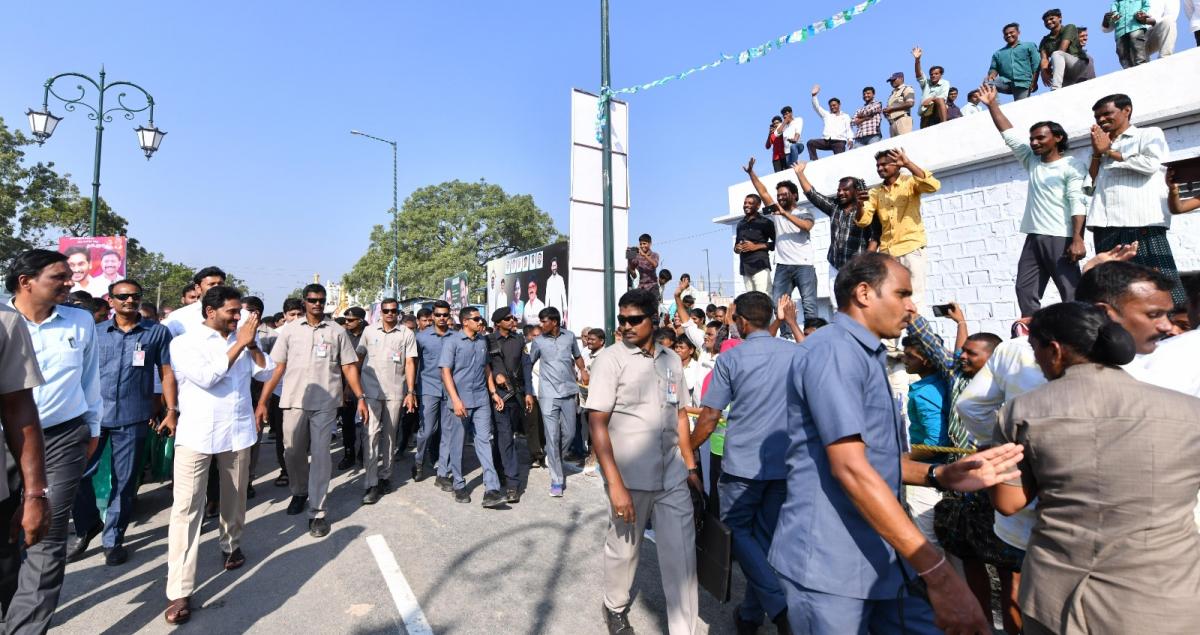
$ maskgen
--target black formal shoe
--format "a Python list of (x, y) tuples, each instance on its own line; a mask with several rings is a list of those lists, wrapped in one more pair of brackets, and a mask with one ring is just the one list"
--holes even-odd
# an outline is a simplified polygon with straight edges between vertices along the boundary
[(378, 486), (382, 495), (392, 491), (392, 484), (389, 478), (381, 478), (378, 482)]
[(464, 487), (463, 489), (459, 489), (453, 490), (454, 494), (454, 499), (456, 503), (470, 503), (471, 499), (469, 494)]
[(745, 620), (741, 617), (739, 608), (733, 608), (733, 619), (737, 635), (753, 635), (757, 634), (761, 625), (757, 623)]
[(330, 531), (329, 523), (323, 518), (314, 518), (309, 521), (309, 535), (316, 538), (321, 538), (327, 536)]
[(287, 515), (297, 515), (305, 511), (307, 500), (307, 496), (293, 496), (286, 510)]
[(484, 492), (484, 496), (481, 505), (486, 508), (494, 508), (502, 506), (505, 502), (505, 496), (498, 490), (489, 490)]
[(74, 562), (80, 560), (86, 552), (91, 540), (101, 533), (102, 527), (100, 524), (91, 529), (83, 536), (77, 536), (73, 537), (69, 545), (66, 557), (67, 562)]
[(420, 482), (424, 480), (428, 476), (425, 472), (423, 466), (418, 466), (414, 465), (412, 468), (412, 480), (415, 482)]
[(454, 491), (452, 478), (437, 476), (435, 480), (435, 485), (444, 492), (452, 492)]
[(347, 454), (338, 462), (337, 468), (339, 470), (346, 470), (352, 468), (355, 464), (353, 455)]
[(520, 492), (518, 488), (514, 487), (511, 487), (506, 490), (505, 495), (505, 502), (512, 504), (518, 503), (520, 500)]
[(609, 635), (635, 635), (635, 631), (628, 621), (626, 613), (620, 613), (609, 610), (606, 606), (602, 606), (605, 621)]
[(105, 549), (105, 564), (108, 566), (117, 566), (126, 562), (128, 558), (127, 550), (122, 545), (118, 545), (110, 549)]
[(380, 486), (376, 485), (367, 489), (362, 499), (362, 504), (367, 505), (373, 505), (379, 501), (381, 497)]
[(252, 484), (249, 484), (247, 491), (247, 499), (252, 499), (256, 497), (256, 492)]

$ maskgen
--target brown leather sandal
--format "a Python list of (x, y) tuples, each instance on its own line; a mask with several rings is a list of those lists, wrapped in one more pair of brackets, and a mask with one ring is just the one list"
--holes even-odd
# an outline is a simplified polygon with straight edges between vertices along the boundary
[(239, 568), (244, 564), (246, 560), (240, 548), (236, 548), (232, 553), (223, 553), (223, 565), (225, 570), (233, 570)]
[(189, 598), (187, 597), (170, 601), (164, 616), (167, 623), (173, 625), (178, 625), (186, 623), (190, 618)]

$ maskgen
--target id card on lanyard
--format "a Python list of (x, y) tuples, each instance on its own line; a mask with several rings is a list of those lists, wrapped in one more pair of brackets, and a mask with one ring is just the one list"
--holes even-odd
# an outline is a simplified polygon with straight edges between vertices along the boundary
[(142, 347), (141, 342), (135, 342), (135, 346), (132, 355), (132, 367), (145, 367), (146, 352)]
[(314, 353), (317, 358), (327, 358), (329, 351), (329, 345), (325, 340), (323, 335), (319, 335), (320, 341), (314, 345)]

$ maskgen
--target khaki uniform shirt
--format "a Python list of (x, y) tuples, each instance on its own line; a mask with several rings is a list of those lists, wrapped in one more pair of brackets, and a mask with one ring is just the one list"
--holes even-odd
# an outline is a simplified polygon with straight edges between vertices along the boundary
[(405, 360), (418, 357), (415, 336), (409, 328), (400, 323), (390, 331), (385, 331), (381, 322), (367, 327), (359, 339), (357, 351), (362, 363), (362, 384), (364, 393), (368, 398), (380, 400), (402, 400), (407, 391), (405, 369)]
[(678, 446), (678, 412), (691, 404), (680, 358), (671, 350), (655, 343), (654, 356), (650, 358), (642, 349), (619, 342), (602, 350), (596, 357), (591, 370), (586, 410), (612, 413), (608, 425), (615, 461), (627, 489), (651, 491), (668, 490), (686, 480), (688, 472)]
[[(44, 380), (37, 362), (31, 337), (27, 328), (22, 324), (20, 314), (6, 306), (0, 306), (0, 395), (5, 395), (41, 385)], [(0, 484), (4, 484), (4, 476), (7, 472), (6, 459), (8, 452), (0, 450)], [(9, 496), (9, 487), (0, 487), (0, 502)]]
[(307, 410), (319, 410), (334, 409), (342, 405), (342, 365), (357, 363), (358, 357), (348, 332), (332, 320), (326, 319), (313, 328), (306, 319), (302, 318), (285, 325), (277, 332), (278, 336), (271, 353), (272, 359), (278, 364), (287, 364), (282, 382), (283, 391), (280, 403), (280, 408), (301, 408)]

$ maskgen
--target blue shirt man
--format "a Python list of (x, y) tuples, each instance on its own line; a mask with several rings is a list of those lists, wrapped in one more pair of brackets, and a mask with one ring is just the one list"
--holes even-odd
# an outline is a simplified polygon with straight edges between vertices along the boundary
[[(418, 385), (421, 419), (417, 434), (412, 473), (413, 479), (418, 482), (426, 478), (426, 455), (431, 458), (435, 472), (439, 468), (441, 456), (438, 446), (430, 446), (431, 441), (451, 415), (448, 401), (445, 396), (439, 363), (443, 347), (448, 338), (454, 333), (449, 327), (451, 309), (448, 303), (440, 300), (434, 303), (431, 315), (433, 324), (415, 334), (418, 350)], [(450, 486), (449, 480), (439, 477), (437, 483), (446, 492)]]
[(501, 491), (491, 449), (492, 434), (490, 401), (497, 410), (503, 410), (505, 402), (497, 395), (489, 363), (487, 339), (484, 333), (484, 322), (477, 309), (468, 306), (459, 311), (462, 331), (448, 338), (444, 344), (439, 362), (445, 392), (453, 409), (454, 416), (447, 418), (442, 435), (441, 452), (444, 458), (439, 468), (439, 478), (453, 478), (452, 488), (457, 503), (470, 503), (470, 497), (465, 488), (466, 484), (461, 464), (464, 439), (464, 425), (473, 425), (475, 454), (482, 468), (485, 490), (482, 505), (488, 508), (499, 507), (507, 501)]
[(750, 292), (737, 297), (734, 309), (738, 329), (744, 336), (744, 342), (717, 357), (708, 389), (701, 402), (702, 413), (692, 440), (692, 447), (698, 447), (714, 428), (721, 412), (728, 407), (721, 476), (718, 485), (721, 517), (731, 531), (733, 553), (748, 580), (745, 598), (735, 614), (739, 632), (760, 624), (764, 613), (776, 624), (786, 625), (788, 607), (783, 590), (767, 559), (779, 513), (787, 492), (787, 401), (781, 397), (787, 392), (793, 353), (797, 345), (789, 341), (772, 337), (766, 329), (773, 312), (771, 298), (762, 292)]
[(905, 483), (968, 488), (994, 485), (1000, 478), (971, 471), (993, 465), (1000, 475), (1009, 469), (1002, 460), (992, 465), (991, 459), (1017, 450), (1011, 446), (948, 465), (927, 465), (902, 456), (904, 428), (886, 376), (886, 350), (880, 338), (897, 338), (915, 314), (910, 272), (892, 256), (870, 252), (856, 257), (840, 270), (833, 288), (839, 309), (830, 326), (817, 330), (795, 349), (786, 397), (788, 406), (787, 496), (780, 513), (769, 555), (786, 598), (792, 632), (835, 633), (891, 632), (940, 633), (930, 603), (907, 592), (906, 582), (921, 577), (941, 625), (947, 632), (988, 632), (983, 609), (941, 553), (919, 531), (904, 509), (901, 486)]
[[(562, 497), (565, 486), (565, 475), (562, 464), (575, 435), (575, 424), (577, 417), (577, 399), (578, 391), (576, 373), (577, 368), (587, 382), (581, 351), (576, 337), (571, 331), (561, 328), (561, 315), (556, 307), (547, 307), (538, 312), (542, 334), (532, 340), (530, 351), (530, 364), (541, 361), (538, 394), (545, 434), (545, 449), (547, 465), (550, 471), (550, 496)], [(532, 402), (528, 401), (527, 408), (532, 410)]]
[(169, 330), (160, 324), (148, 321), (138, 321), (128, 332), (118, 328), (115, 317), (96, 326), (100, 349), (99, 360), (103, 409), (101, 421), (101, 428), (113, 428), (135, 423), (145, 423), (158, 412), (154, 389), (154, 369), (170, 365), (169, 345), (171, 338)]

